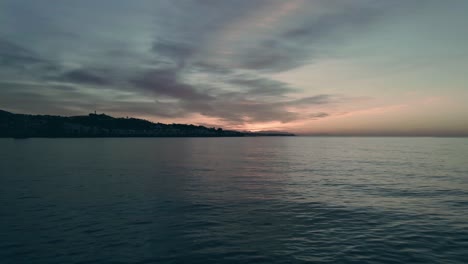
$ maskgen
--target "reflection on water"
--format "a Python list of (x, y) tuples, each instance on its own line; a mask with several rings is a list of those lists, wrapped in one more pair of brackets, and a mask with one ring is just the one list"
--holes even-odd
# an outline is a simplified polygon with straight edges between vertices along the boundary
[(305, 262), (342, 263), (466, 263), (468, 256), (468, 139), (416, 138), (177, 138), (143, 139), (54, 139), (0, 140), (0, 263), (301, 263)]

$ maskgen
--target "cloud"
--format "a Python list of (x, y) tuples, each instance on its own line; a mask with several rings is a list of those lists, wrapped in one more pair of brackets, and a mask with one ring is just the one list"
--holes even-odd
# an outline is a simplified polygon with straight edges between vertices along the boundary
[[(60, 81), (78, 84), (108, 85), (110, 81), (101, 76), (94, 70), (82, 68), (63, 72), (62, 66), (50, 60), (46, 59), (32, 51), (14, 43), (4, 39), (0, 39), (0, 74), (5, 73), (11, 78), (19, 78), (23, 79), (42, 80), (44, 83), (48, 81)], [(26, 74), (27, 72), (27, 76), (23, 77)]]
[(288, 105), (298, 105), (296, 106), (305, 105), (320, 105), (334, 103), (338, 102), (340, 99), (339, 97), (335, 95), (321, 94), (322, 95), (311, 96), (293, 100), (287, 102)]
[(271, 79), (260, 77), (255, 77), (237, 76), (226, 81), (231, 84), (236, 85), (243, 88), (247, 88), (248, 93), (254, 95), (280, 96), (296, 91), (285, 83)]
[(131, 116), (133, 115), (138, 116), (157, 116), (163, 118), (178, 118), (186, 116), (188, 113), (179, 107), (179, 105), (175, 102), (164, 102), (156, 100), (150, 102), (120, 102), (117, 104), (113, 103), (109, 103), (105, 104), (99, 106), (99, 110), (104, 112), (119, 113), (120, 115)]
[[(267, 79), (231, 79), (230, 81), (238, 85), (244, 85), (249, 88), (244, 90), (234, 91), (218, 91), (214, 93), (209, 90), (204, 89), (183, 82), (176, 77), (178, 70), (170, 69), (164, 69), (162, 70), (154, 70), (147, 73), (140, 79), (133, 82), (140, 87), (152, 91), (160, 95), (167, 96), (177, 100), (169, 102), (166, 108), (159, 108), (157, 114), (161, 116), (173, 116), (174, 112), (181, 116), (187, 116), (197, 113), (204, 116), (218, 119), (229, 125), (244, 125), (249, 123), (278, 121), (276, 122), (286, 123), (302, 119), (311, 119), (324, 118), (329, 115), (325, 113), (308, 113), (311, 111), (310, 107), (321, 105), (334, 103), (338, 100), (337, 97), (330, 95), (321, 95), (299, 99), (289, 99), (285, 94), (290, 91), (285, 84)], [(254, 96), (260, 94), (274, 96), (262, 101)], [(269, 90), (265, 88), (269, 85), (274, 85), (279, 86), (277, 90), (273, 89)], [(299, 108), (299, 111), (292, 111), (288, 109), (292, 106)]]
[(21, 46), (7, 40), (0, 39), (0, 65), (5, 66), (18, 66), (23, 67), (32, 64), (43, 63), (44, 61), (31, 51), (26, 49)]
[[(42, 83), (16, 82), (18, 83), (6, 82), (0, 82), (0, 89), (2, 96), (0, 96), (0, 104), (2, 108), (6, 108), (14, 112), (33, 114), (54, 114), (69, 115), (84, 114), (83, 110), (95, 109), (93, 103), (96, 98), (87, 96), (72, 87), (64, 85), (50, 85)], [(16, 104), (9, 104), (13, 101)]]
[[(45, 76), (58, 69), (59, 67), (51, 61), (43, 58), (31, 50), (6, 39), (0, 39), (0, 77), (3, 73), (8, 78), (20, 75), (28, 74), (27, 78), (35, 76)], [(24, 76), (20, 77), (24, 79)]]
[(4, 91), (12, 90), (33, 89), (33, 87), (35, 87), (34, 89), (37, 90), (46, 87), (50, 90), (65, 91), (77, 91), (77, 88), (75, 86), (68, 84), (53, 84), (47, 83), (47, 84), (42, 81), (38, 82), (22, 81), (0, 81), (0, 88), (4, 88), (6, 90)]
[(330, 114), (322, 112), (317, 112), (319, 113), (313, 113), (308, 115), (309, 119), (316, 119), (328, 117)]
[(185, 63), (185, 61), (195, 53), (194, 47), (184, 43), (177, 43), (159, 39), (153, 44), (152, 51), (158, 55), (166, 57), (172, 59), (181, 68)]
[[(7, 39), (0, 39), (0, 78), (3, 83), (16, 83), (16, 86), (23, 83), (42, 81), (54, 75), (60, 68), (59, 66), (46, 58), (44, 58), (32, 50)], [(13, 86), (4, 86), (4, 89), (12, 89)]]
[[(8, 32), (9, 40), (0, 40), (0, 76), (9, 76), (13, 79), (42, 83), (39, 87), (23, 84), (31, 101), (38, 94), (34, 109), (28, 105), (13, 88), (3, 86), (2, 96), (6, 94), (12, 102), (20, 102), (24, 109), (37, 110), (40, 105), (55, 110), (62, 108), (67, 112), (88, 111), (93, 108), (118, 113), (130, 113), (140, 116), (153, 116), (157, 118), (173, 118), (200, 115), (220, 120), (226, 124), (239, 125), (260, 122), (280, 122), (285, 123), (305, 119), (325, 118), (329, 115), (322, 109), (324, 105), (342, 102), (337, 96), (326, 94), (304, 97), (299, 88), (274, 79), (264, 72), (278, 72), (298, 67), (321, 55), (320, 45), (327, 42), (336, 33), (348, 30), (353, 34), (374, 19), (371, 11), (360, 9), (362, 1), (347, 5), (355, 8), (344, 8), (342, 3), (333, 3), (340, 8), (329, 8), (327, 0), (311, 4), (305, 1), (290, 2), (266, 0), (236, 2), (232, 1), (189, 0), (184, 1), (172, 1), (142, 2), (112, 1), (113, 5), (102, 3), (91, 6), (85, 2), (78, 2), (73, 6), (57, 3), (52, 13), (47, 4), (20, 4), (21, 8), (9, 11), (7, 16), (24, 17), (24, 10), (34, 14), (28, 17), (32, 21), (19, 23), (17, 35), (8, 28), (0, 26), (0, 33)], [(329, 11), (322, 13), (308, 14), (317, 7), (327, 6)], [(73, 88), (67, 91), (46, 87), (58, 84)], [(17, 74), (24, 67), (28, 68), (27, 77)], [(27, 26), (37, 24), (36, 34)], [(40, 17), (48, 17), (47, 21), (35, 23)], [(59, 34), (55, 32), (68, 32), (71, 34)], [(84, 26), (90, 30), (83, 31)]]
[(101, 76), (97, 73), (89, 70), (87, 69), (75, 69), (77, 70), (73, 70), (66, 72), (58, 77), (58, 80), (79, 84), (105, 85), (109, 84), (112, 82), (111, 81)]
[(211, 97), (198, 91), (192, 86), (188, 84), (183, 83), (178, 79), (178, 75), (179, 69), (175, 68), (167, 68), (163, 69), (157, 69), (146, 72), (142, 76), (131, 81), (132, 84), (140, 88), (146, 89), (159, 95), (167, 96), (178, 99), (197, 100), (209, 100)]
[(325, 55), (327, 51), (345, 41), (346, 39), (355, 37), (369, 29), (372, 24), (377, 22), (380, 17), (396, 8), (396, 4), (385, 3), (381, 1), (375, 1), (337, 2), (333, 1), (329, 3), (321, 2), (324, 7), (337, 6), (324, 14), (317, 14), (301, 21), (296, 22), (300, 25), (295, 25), (283, 30), (272, 33), (268, 38), (261, 40), (251, 47), (243, 51), (236, 55), (238, 62), (238, 67), (248, 69), (269, 72), (279, 72), (289, 70), (312, 62), (310, 61)]
[[(176, 68), (152, 69), (131, 81), (135, 86), (155, 94), (159, 97), (169, 99), (164, 102), (165, 106), (150, 113), (165, 117), (178, 115), (180, 117), (198, 114), (212, 118), (216, 118), (229, 125), (241, 125), (249, 123), (278, 121), (284, 123), (290, 122), (303, 118), (322, 118), (328, 116), (327, 114), (317, 114), (310, 116), (308, 108), (314, 105), (321, 105), (336, 102), (336, 97), (329, 95), (321, 95), (299, 99), (291, 99), (286, 95), (293, 90), (284, 83), (265, 78), (241, 76), (229, 79), (229, 83), (242, 87), (235, 91), (217, 89), (215, 93), (209, 89), (185, 82), (179, 76), (183, 70)], [(288, 110), (291, 106), (304, 108), (302, 112)], [(256, 97), (259, 95), (268, 96), (263, 99)]]
[(209, 73), (214, 74), (219, 74), (223, 75), (232, 74), (233, 70), (221, 65), (217, 64), (215, 64), (203, 61), (196, 61), (191, 64), (191, 70), (195, 72)]

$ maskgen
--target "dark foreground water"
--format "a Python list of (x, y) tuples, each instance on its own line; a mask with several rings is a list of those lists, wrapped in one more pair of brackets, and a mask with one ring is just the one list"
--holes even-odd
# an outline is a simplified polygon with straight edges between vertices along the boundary
[(277, 263), (468, 263), (468, 139), (416, 138), (177, 138), (143, 139), (30, 139), (24, 140), (0, 139), (0, 263)]

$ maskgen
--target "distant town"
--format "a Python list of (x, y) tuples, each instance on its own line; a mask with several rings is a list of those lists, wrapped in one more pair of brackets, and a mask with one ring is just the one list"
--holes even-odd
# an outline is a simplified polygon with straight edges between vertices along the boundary
[(189, 124), (171, 124), (155, 123), (145, 120), (134, 118), (117, 118), (104, 114), (93, 113), (83, 116), (74, 116), (66, 117), (62, 116), (42, 115), (14, 114), (6, 111), (0, 110), (0, 137), (15, 138), (50, 137), (159, 137), (233, 137), (256, 136), (294, 136), (294, 134), (283, 132), (244, 132), (229, 130), (224, 130), (221, 128), (211, 128)]

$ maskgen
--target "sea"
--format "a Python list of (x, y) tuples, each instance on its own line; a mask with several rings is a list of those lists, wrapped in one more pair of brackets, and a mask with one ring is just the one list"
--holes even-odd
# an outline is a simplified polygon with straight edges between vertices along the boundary
[(320, 137), (246, 137), (242, 138), (109, 138), (83, 139), (0, 139), (0, 264), (107, 263), (397, 263), (468, 263), (468, 138)]

